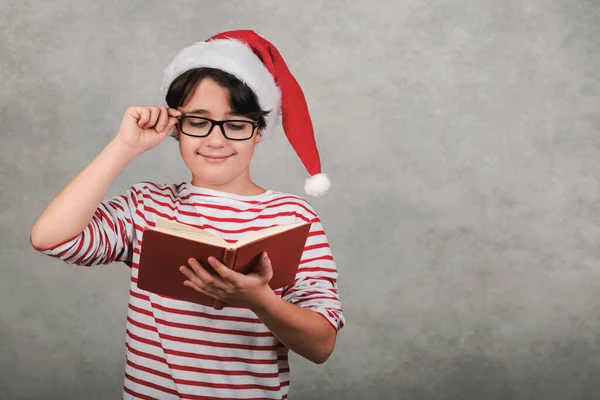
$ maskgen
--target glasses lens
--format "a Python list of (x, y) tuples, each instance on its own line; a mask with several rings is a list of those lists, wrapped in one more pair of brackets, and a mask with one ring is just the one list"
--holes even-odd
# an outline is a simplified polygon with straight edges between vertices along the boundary
[(251, 137), (253, 132), (253, 125), (251, 122), (237, 121), (230, 121), (232, 122), (227, 122), (223, 125), (225, 130), (225, 134), (229, 139), (238, 140), (247, 139)]
[(209, 131), (211, 126), (210, 122), (202, 118), (187, 117), (182, 120), (182, 131), (187, 134), (195, 136), (203, 136), (207, 135)]
[[(223, 124), (225, 135), (228, 139), (235, 140), (243, 140), (251, 138), (254, 130), (253, 123), (244, 121), (230, 121)], [(182, 131), (186, 134), (200, 137), (208, 135), (211, 127), (211, 123), (210, 121), (200, 117), (186, 117), (182, 119)]]

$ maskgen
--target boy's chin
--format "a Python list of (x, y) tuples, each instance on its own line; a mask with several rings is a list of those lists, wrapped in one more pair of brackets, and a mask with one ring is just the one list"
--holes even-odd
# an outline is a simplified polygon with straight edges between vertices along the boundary
[(224, 186), (233, 181), (235, 177), (230, 174), (211, 174), (205, 169), (204, 171), (197, 173), (193, 173), (194, 179), (202, 184), (217, 187)]

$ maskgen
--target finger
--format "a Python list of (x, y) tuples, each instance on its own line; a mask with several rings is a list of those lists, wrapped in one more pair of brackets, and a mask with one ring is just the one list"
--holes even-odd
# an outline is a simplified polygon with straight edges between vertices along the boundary
[(217, 310), (222, 310), (227, 303), (223, 299), (223, 293), (215, 290), (216, 289), (206, 285), (202, 282), (195, 283), (194, 280), (198, 278), (190, 271), (188, 267), (183, 266), (179, 269), (191, 280), (184, 281), (184, 285), (193, 289), (210, 297), (215, 299), (214, 308)]
[(195, 274), (193, 270), (186, 266), (181, 266), (179, 269), (182, 274), (191, 281), (200, 287), (204, 285), (204, 282)]
[(223, 291), (215, 286), (207, 283), (201, 280), (190, 268), (185, 266), (181, 266), (180, 271), (187, 277), (189, 282), (193, 284), (198, 288), (205, 292), (211, 293), (215, 295), (219, 295)]
[(138, 111), (139, 115), (138, 123), (138, 127), (145, 129), (145, 125), (146, 125), (150, 118), (150, 111), (148, 108), (144, 107), (140, 107)]
[(156, 126), (156, 124), (160, 111), (157, 107), (153, 106), (148, 107), (148, 108), (150, 112), (150, 118), (145, 129), (150, 129)]
[(173, 117), (181, 116), (182, 114), (182, 112), (176, 109), (172, 108), (168, 108), (168, 112), (169, 116), (175, 116)]
[(273, 271), (271, 261), (266, 252), (264, 252), (261, 257), (259, 270), (257, 271), (258, 275), (270, 281), (273, 275)]
[(204, 289), (193, 282), (189, 280), (185, 280), (183, 283), (185, 287), (186, 286), (198, 292), (206, 295), (214, 299), (219, 300), (220, 296), (217, 294)]
[(212, 266), (222, 279), (234, 285), (234, 286), (238, 286), (240, 282), (240, 276), (242, 275), (232, 270), (213, 257), (209, 257), (208, 260), (209, 264)]
[(207, 285), (212, 286), (220, 290), (225, 290), (228, 285), (218, 276), (212, 275), (202, 267), (200, 263), (194, 258), (189, 258), (188, 263), (191, 267), (199, 279)]
[(159, 110), (158, 120), (156, 126), (156, 131), (160, 133), (161, 132), (166, 128), (169, 116), (167, 110), (166, 106), (161, 106), (157, 109)]
[(218, 310), (222, 310), (224, 308), (225, 302), (222, 301), (217, 299), (218, 300), (214, 302), (213, 307), (214, 309)]
[(169, 132), (176, 124), (180, 121), (176, 118), (182, 115), (182, 112), (176, 109), (172, 108), (168, 108), (167, 110), (169, 118), (168, 119), (167, 128), (166, 128)]
[(151, 126), (152, 116), (152, 111), (150, 107), (144, 107), (144, 123), (141, 127), (145, 130), (149, 128)]
[(159, 132), (159, 134), (161, 137), (162, 140), (170, 134), (177, 123), (177, 120), (174, 120), (173, 122), (173, 118), (172, 118), (168, 120), (167, 124), (163, 130)]
[(167, 131), (171, 131), (175, 125), (179, 122), (176, 118), (169, 118), (166, 128)]

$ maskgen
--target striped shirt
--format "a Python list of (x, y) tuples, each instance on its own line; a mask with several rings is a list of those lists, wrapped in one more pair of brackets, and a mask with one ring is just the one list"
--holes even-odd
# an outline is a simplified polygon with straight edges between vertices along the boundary
[(319, 217), (307, 201), (296, 196), (273, 191), (253, 196), (243, 196), (197, 187), (187, 182), (176, 185), (160, 185), (144, 182), (132, 186), (125, 194), (105, 200), (98, 207), (91, 221), (81, 234), (65, 242), (42, 251), (71, 264), (89, 266), (121, 261), (131, 265), (129, 301), (126, 328), (126, 360), (123, 399), (224, 399), (287, 399), (290, 381), (288, 350), (249, 309), (239, 306), (229, 306), (222, 310), (164, 297), (137, 288), (137, 274), (144, 227), (153, 226), (156, 216), (191, 225), (219, 235), (228, 242), (234, 242), (246, 233), (270, 226), (303, 221), (312, 223), (294, 284), (274, 291), (288, 302), (313, 310), (323, 317), (338, 331), (345, 323), (337, 290), (337, 270)]

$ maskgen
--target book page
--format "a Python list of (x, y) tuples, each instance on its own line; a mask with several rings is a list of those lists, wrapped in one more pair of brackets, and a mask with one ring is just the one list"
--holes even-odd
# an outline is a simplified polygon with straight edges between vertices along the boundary
[(269, 228), (265, 228), (254, 232), (249, 233), (245, 235), (236, 242), (233, 246), (236, 248), (252, 242), (269, 236), (273, 236), (280, 233), (302, 225), (307, 224), (304, 222), (297, 223), (289, 224), (274, 226)]
[(157, 216), (154, 230), (193, 240), (215, 245), (220, 246), (228, 246), (228, 243), (220, 237), (209, 232), (187, 225), (165, 219)]

